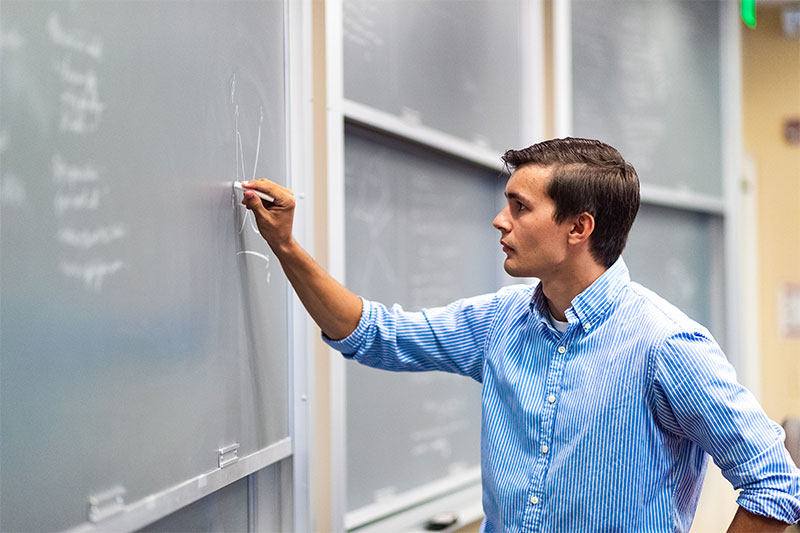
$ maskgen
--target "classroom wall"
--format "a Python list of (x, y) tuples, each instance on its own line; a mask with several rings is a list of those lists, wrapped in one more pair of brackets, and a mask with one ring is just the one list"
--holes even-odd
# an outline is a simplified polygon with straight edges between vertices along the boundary
[(768, 415), (779, 423), (789, 416), (800, 417), (800, 338), (785, 338), (780, 330), (779, 293), (785, 283), (800, 283), (800, 237), (795, 220), (800, 211), (800, 145), (787, 143), (783, 135), (783, 123), (788, 116), (800, 117), (800, 37), (785, 36), (781, 26), (781, 7), (759, 8), (756, 30), (742, 29), (743, 116), (743, 149), (754, 160), (755, 166), (758, 247), (759, 295), (757, 323), (760, 333), (761, 374), (761, 402)]
[[(768, 416), (781, 423), (788, 416), (800, 417), (800, 339), (784, 338), (779, 329), (779, 292), (783, 283), (800, 283), (800, 238), (793, 219), (800, 213), (800, 145), (788, 145), (783, 138), (783, 120), (789, 116), (800, 116), (800, 38), (785, 36), (781, 26), (781, 6), (758, 6), (756, 30), (741, 26), (743, 177), (745, 202), (753, 206), (752, 218), (748, 208), (741, 213), (746, 224), (755, 224), (755, 266), (757, 274), (756, 305), (743, 327), (756, 329), (758, 352), (747, 356), (760, 358), (756, 368), (760, 375), (758, 397)], [(713, 464), (709, 468), (692, 533), (712, 533), (725, 531), (737, 507), (735, 501), (736, 493)]]
[[(311, 413), (310, 472), (309, 479), (311, 499), (310, 520), (312, 531), (334, 531), (331, 509), (331, 442), (330, 377), (331, 357), (329, 348), (321, 340), (317, 326), (309, 319), (312, 350), (308, 357), (311, 397)], [(328, 197), (326, 192), (328, 188), (327, 100), (326, 37), (325, 22), (326, 2), (312, 1), (312, 69), (313, 103), (313, 142), (314, 236), (313, 256), (324, 269), (330, 268), (328, 242)]]

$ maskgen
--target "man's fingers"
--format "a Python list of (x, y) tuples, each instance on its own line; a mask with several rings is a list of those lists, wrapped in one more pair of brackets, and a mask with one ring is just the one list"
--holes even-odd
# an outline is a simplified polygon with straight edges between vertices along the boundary
[(264, 179), (259, 179), (242, 182), (243, 187), (264, 193), (273, 198), (276, 205), (286, 205), (293, 196), (290, 190), (283, 187), (271, 181)]
[(260, 216), (266, 216), (266, 209), (261, 199), (258, 195), (251, 191), (245, 191), (243, 194), (243, 204), (249, 209), (255, 212)]

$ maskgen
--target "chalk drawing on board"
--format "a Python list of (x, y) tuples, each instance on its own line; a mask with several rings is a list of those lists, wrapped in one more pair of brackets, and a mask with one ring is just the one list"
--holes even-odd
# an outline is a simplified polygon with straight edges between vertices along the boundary
[[(14, 173), (4, 169), (0, 165), (0, 204), (7, 206), (15, 206), (19, 207), (25, 205), (27, 198), (27, 191), (24, 182)], [(8, 148), (10, 141), (10, 135), (5, 131), (0, 131), (0, 160), (2, 160), (2, 155)]]
[[(240, 110), (236, 98), (236, 73), (231, 78), (230, 96), (234, 111), (236, 162), (236, 181), (246, 180), (245, 161), (242, 134), (240, 128)], [(252, 176), (250, 179), (255, 179), (257, 171), (262, 139), (262, 131), (264, 119), (264, 113), (263, 106), (259, 106), (259, 120)], [(237, 233), (241, 235), (249, 221), (250, 226), (254, 233), (260, 234), (255, 219), (251, 211), (239, 204), (236, 207), (241, 215), (241, 224)], [(236, 256), (253, 256), (264, 260), (267, 273), (266, 282), (270, 282), (271, 275), (269, 271), (270, 263), (269, 255), (245, 249), (237, 252)]]
[(101, 196), (107, 192), (107, 188), (93, 188), (95, 189), (81, 191), (76, 193), (66, 192), (56, 192), (54, 199), (54, 208), (56, 215), (61, 215), (68, 211), (93, 210), (97, 210), (100, 206)]
[(101, 101), (98, 86), (98, 80), (96, 72), (90, 68), (80, 69), (74, 66), (70, 55), (66, 55), (54, 64), (54, 70), (60, 77), (63, 84), (63, 90), (60, 97), (61, 106), (60, 125), (60, 131), (70, 131), (77, 134), (85, 134), (97, 131), (103, 114), (107, 106)]
[(353, 206), (352, 211), (353, 217), (361, 222), (369, 242), (374, 244), (370, 247), (371, 252), (365, 256), (363, 270), (361, 277), (366, 286), (370, 286), (374, 276), (378, 273), (390, 282), (394, 283), (398, 277), (395, 270), (395, 266), (388, 256), (384, 248), (381, 244), (386, 242), (386, 234), (395, 216), (391, 189), (383, 184), (380, 177), (385, 169), (379, 158), (371, 158), (363, 168), (358, 169), (358, 176), (346, 178), (356, 184), (353, 194)]
[(100, 245), (106, 245), (126, 237), (127, 233), (126, 229), (121, 225), (113, 225), (92, 230), (81, 230), (67, 227), (59, 229), (58, 236), (58, 240), (64, 245), (83, 250), (88, 250)]
[(691, 271), (685, 263), (679, 259), (672, 257), (666, 261), (665, 267), (666, 273), (666, 277), (670, 282), (670, 286), (678, 288), (677, 301), (675, 303), (685, 309), (691, 308), (694, 297), (698, 290), (697, 277), (692, 275)]
[(379, 503), (382, 502), (387, 502), (391, 501), (395, 499), (397, 494), (397, 488), (394, 486), (387, 486), (382, 488), (374, 490), (373, 497), (374, 501)]
[(362, 1), (353, 0), (344, 2), (343, 35), (346, 40), (363, 48), (363, 52), (369, 61), (373, 55), (372, 49), (385, 46), (385, 41), (377, 27), (376, 19), (379, 14), (381, 7), (370, 1)]
[(79, 263), (68, 261), (62, 261), (60, 265), (60, 270), (65, 276), (81, 280), (89, 290), (96, 292), (100, 292), (104, 283), (105, 278), (118, 272), (126, 267), (125, 263), (121, 261), (106, 261), (98, 259), (94, 259), (84, 263)]
[[(260, 258), (265, 261), (265, 268), (268, 269), (270, 264), (269, 256), (255, 251), (244, 250), (237, 252), (237, 256), (245, 254), (252, 255)], [(268, 271), (267, 276), (267, 283), (270, 279), (270, 274)]]
[[(231, 83), (231, 102), (234, 106), (235, 131), (236, 147), (236, 180), (241, 181), (246, 179), (245, 162), (242, 137), (239, 124), (239, 117), (240, 115), (239, 106), (236, 102), (236, 74), (234, 74)], [(251, 179), (255, 179), (256, 175), (260, 148), (264, 115), (263, 110), (263, 105), (260, 108), (260, 117), (257, 136), (256, 152), (253, 167), (253, 174)], [(250, 211), (240, 206), (240, 212), (243, 213), (242, 223), (239, 230), (240, 235), (243, 232), (248, 220), (254, 233), (259, 233), (254, 217)]]
[(434, 455), (446, 459), (452, 455), (452, 446), (451, 437), (457, 433), (465, 430), (469, 428), (469, 422), (466, 418), (455, 420), (443, 425), (428, 428), (417, 431), (411, 432), (411, 440), (415, 443), (411, 450), (411, 456)]
[[(104, 198), (110, 194), (112, 187), (103, 183), (101, 171), (90, 160), (80, 164), (69, 162), (57, 151), (51, 157), (51, 177), (55, 187), (53, 202), (54, 213), (59, 221), (57, 239), (63, 250), (70, 250), (59, 260), (59, 270), (66, 277), (81, 281), (87, 290), (97, 293), (101, 292), (108, 278), (127, 268), (126, 262), (116, 258), (104, 258), (97, 249), (124, 239), (129, 231), (121, 223), (80, 228), (70, 225), (61, 226), (63, 222), (80, 220), (84, 212), (98, 213), (101, 209)], [(65, 27), (56, 11), (47, 18), (46, 30), (52, 44), (57, 47), (58, 55), (52, 64), (53, 71), (57, 74), (61, 91), (57, 101), (60, 106), (59, 123), (60, 132), (84, 138), (98, 132), (107, 106), (101, 99), (99, 88), (100, 84), (95, 68), (103, 59), (103, 41), (81, 29)], [(81, 252), (79, 256), (75, 257), (75, 251)]]
[(86, 35), (86, 33), (78, 29), (67, 30), (63, 27), (58, 12), (52, 12), (47, 21), (46, 29), (52, 43), (73, 52), (77, 52), (88, 56), (96, 61), (101, 61), (103, 57), (103, 45), (102, 40), (97, 37), (91, 37)]
[(89, 183), (98, 181), (100, 175), (100, 171), (91, 161), (81, 165), (70, 164), (60, 154), (56, 153), (52, 158), (51, 162), (52, 168), (52, 176), (54, 183), (72, 185), (84, 183)]

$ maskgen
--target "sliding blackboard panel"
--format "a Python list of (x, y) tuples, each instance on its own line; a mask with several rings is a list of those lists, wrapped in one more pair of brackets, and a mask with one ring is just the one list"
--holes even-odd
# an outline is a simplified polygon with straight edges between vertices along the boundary
[[(400, 303), (407, 311), (440, 306), (460, 298), (496, 291), (501, 283), (498, 265), (499, 233), (491, 226), (506, 180), (494, 173), (391, 138), (349, 126), (345, 132), (347, 285), (361, 296), (387, 304)], [(469, 378), (441, 373), (388, 373), (354, 364), (347, 364), (347, 504), (349, 512), (373, 504), (387, 504), (413, 490), (463, 473), (480, 466), (480, 385)]]
[(532, 144), (533, 140), (524, 138), (522, 119), (527, 109), (524, 100), (533, 96), (524, 94), (525, 51), (520, 43), (526, 41), (522, 33), (532, 31), (526, 24), (522, 0), (343, 0), (343, 26), (344, 94), (345, 98), (461, 138), (479, 145), (486, 145), (500, 152)]
[(240, 458), (289, 436), (287, 282), (232, 193), (231, 181), (239, 177), (285, 177), (283, 2), (4, 2), (0, 3), (0, 289), (0, 424), (0, 530), (51, 530), (67, 528), (103, 514), (103, 504), (87, 514), (89, 497), (112, 489), (131, 503), (218, 467), (218, 449), (238, 443)]
[(602, 139), (619, 149), (636, 168), (643, 183), (722, 197), (722, 107), (720, 14), (722, 2), (685, 0), (572, 0), (572, 61), (574, 120), (573, 131), (576, 136)]
[(724, 342), (725, 338), (724, 322), (722, 318), (724, 301), (724, 273), (722, 253), (723, 222), (721, 216), (645, 204), (640, 209), (632, 229), (623, 255), (633, 280), (656, 292), (694, 319), (710, 329), (719, 341)]

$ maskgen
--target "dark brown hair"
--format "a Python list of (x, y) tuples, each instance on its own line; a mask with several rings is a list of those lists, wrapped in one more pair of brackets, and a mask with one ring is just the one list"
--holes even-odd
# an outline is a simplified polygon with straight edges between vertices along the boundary
[(640, 202), (639, 181), (635, 170), (631, 164), (626, 162), (618, 150), (597, 140), (577, 138), (565, 138), (545, 141), (520, 150), (508, 150), (502, 158), (511, 172), (525, 165), (535, 165), (551, 169), (551, 178), (545, 190), (557, 207), (553, 218), (560, 224), (568, 217), (587, 212), (595, 218), (595, 228), (590, 238), (590, 249), (593, 257), (601, 264), (609, 268), (621, 254), (626, 244), (628, 234), (638, 211)]

